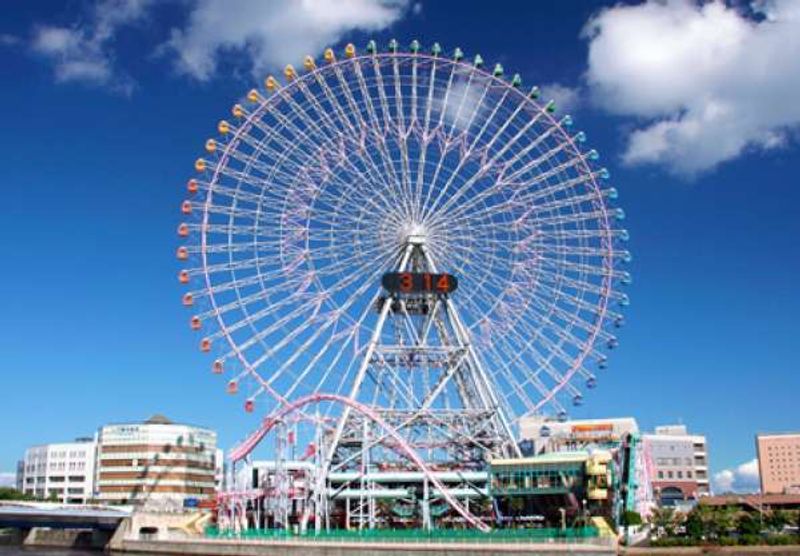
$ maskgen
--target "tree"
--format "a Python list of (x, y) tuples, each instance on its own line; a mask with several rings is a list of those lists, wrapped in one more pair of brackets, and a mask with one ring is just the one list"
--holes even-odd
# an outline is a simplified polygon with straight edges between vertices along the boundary
[(746, 513), (738, 516), (736, 527), (740, 535), (758, 535), (761, 529), (760, 520), (752, 514)]
[(685, 522), (686, 532), (688, 536), (694, 539), (700, 539), (706, 535), (706, 529), (701, 510), (697, 507), (689, 513)]
[(723, 507), (715, 508), (712, 514), (711, 530), (709, 531), (718, 538), (726, 536), (734, 527), (737, 510), (729, 506)]
[(677, 522), (676, 514), (673, 508), (669, 507), (663, 507), (661, 508), (655, 508), (651, 514), (649, 520), (651, 525), (655, 531), (659, 534), (662, 532), (668, 536), (673, 536)]
[(782, 531), (784, 527), (790, 523), (790, 517), (788, 513), (779, 509), (774, 510), (767, 516), (766, 523), (768, 527), (777, 531)]
[(29, 495), (27, 495), (13, 488), (7, 487), (0, 487), (0, 500), (31, 500), (34, 498)]

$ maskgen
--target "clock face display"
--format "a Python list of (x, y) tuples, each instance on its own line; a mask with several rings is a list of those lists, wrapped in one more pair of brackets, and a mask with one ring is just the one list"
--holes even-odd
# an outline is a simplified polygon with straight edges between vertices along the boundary
[(410, 294), (417, 293), (446, 294), (452, 293), (457, 289), (458, 281), (455, 276), (448, 274), (416, 273), (411, 272), (391, 272), (383, 275), (382, 280), (382, 286), (390, 293)]

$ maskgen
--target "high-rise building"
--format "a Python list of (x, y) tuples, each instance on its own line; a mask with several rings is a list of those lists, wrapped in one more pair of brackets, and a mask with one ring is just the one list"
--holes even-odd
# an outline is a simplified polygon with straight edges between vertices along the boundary
[(705, 435), (689, 434), (685, 425), (656, 426), (654, 434), (643, 434), (643, 439), (653, 465), (652, 482), (655, 497), (662, 506), (673, 506), (696, 501), (702, 496), (710, 494), (709, 482), (707, 445)]
[(42, 499), (52, 499), (65, 503), (85, 503), (93, 498), (96, 449), (95, 438), (78, 438), (76, 442), (39, 445), (27, 449), (18, 469), (17, 483), (23, 493)]
[(98, 437), (97, 489), (99, 499), (108, 503), (125, 504), (152, 504), (164, 507), (181, 506), (187, 498), (206, 499), (215, 493), (215, 478), (217, 467), (216, 433), (208, 429), (184, 424), (177, 424), (160, 415), (156, 415), (144, 422), (106, 425), (101, 428)]
[(800, 433), (785, 433), (781, 434), (758, 434), (756, 439), (761, 489), (762, 494), (787, 493), (800, 493)]

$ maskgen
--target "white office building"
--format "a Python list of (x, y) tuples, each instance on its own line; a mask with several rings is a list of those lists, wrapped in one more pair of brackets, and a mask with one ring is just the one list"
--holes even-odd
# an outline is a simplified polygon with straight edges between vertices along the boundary
[(709, 494), (708, 450), (705, 435), (690, 434), (685, 425), (656, 426), (654, 434), (647, 434), (643, 436), (653, 464), (653, 473), (652, 482), (656, 497), (661, 505), (682, 507), (693, 504), (701, 497)]
[(83, 504), (94, 498), (94, 479), (97, 442), (94, 438), (80, 438), (74, 442), (39, 445), (27, 449), (24, 458), (18, 466), (17, 484), (21, 486), (23, 493), (42, 499), (52, 499), (65, 503)]

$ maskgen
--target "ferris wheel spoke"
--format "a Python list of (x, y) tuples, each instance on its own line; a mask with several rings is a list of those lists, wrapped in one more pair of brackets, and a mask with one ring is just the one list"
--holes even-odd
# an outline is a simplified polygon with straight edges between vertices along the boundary
[[(433, 139), (430, 135), (430, 125), (436, 79), (437, 60), (433, 59), (431, 69), (426, 98), (425, 107), (424, 125), (422, 131), (420, 155), (417, 167), (416, 192), (414, 196), (416, 201), (417, 215), (421, 216), (420, 212), (422, 208), (422, 198), (424, 186), (424, 171), (426, 164), (426, 159), (429, 142)], [(450, 74), (452, 79), (452, 68)]]
[(514, 394), (523, 404), (527, 411), (532, 411), (536, 405), (522, 386), (523, 382), (519, 376), (525, 377), (521, 369), (516, 373), (514, 372), (515, 360), (518, 356), (517, 352), (504, 350), (501, 354), (498, 348), (490, 348), (485, 350), (485, 354), (492, 364), (492, 368), (497, 370), (495, 381), (499, 378), (503, 378), (503, 383), (506, 387), (502, 387), (498, 388), (498, 392), (503, 393), (501, 397), (506, 399)]
[[(365, 184), (377, 182), (388, 188), (389, 184), (375, 164), (371, 156), (366, 152), (367, 147), (364, 142), (367, 135), (366, 131), (369, 127), (362, 117), (349, 89), (343, 81), (340, 70), (337, 70), (337, 75), (350, 105), (352, 113), (357, 115), (360, 125), (360, 129), (357, 134), (358, 142), (354, 147), (363, 154), (362, 159), (369, 162), (369, 166), (366, 170), (370, 180), (362, 180)], [(308, 118), (308, 125), (314, 128), (319, 129), (314, 120), (317, 119), (324, 122), (344, 142), (349, 135), (342, 133), (341, 127), (336, 125), (305, 84), (301, 81), (299, 87), (304, 94), (310, 105), (314, 107), (316, 114), (316, 118)], [(343, 111), (336, 100), (337, 96), (333, 93), (327, 83), (322, 80), (331, 103), (337, 102), (337, 115)], [(352, 171), (356, 169), (350, 157), (344, 154), (339, 161)], [(373, 188), (375, 195), (387, 201), (383, 194), (383, 188)]]
[[(370, 119), (371, 125), (364, 123), (366, 129), (371, 130), (380, 163), (380, 168), (368, 151), (366, 155), (378, 175), (388, 174), (383, 179), (387, 187), (387, 191), (392, 198), (401, 192), (397, 187), (399, 180), (395, 172), (391, 157), (387, 149), (386, 136), (389, 129), (385, 122), (382, 129), (373, 100), (373, 96), (368, 89), (360, 61), (356, 59), (353, 65), (359, 88)], [(383, 95), (382, 84), (378, 84)], [(340, 72), (338, 78), (344, 80)], [(386, 205), (391, 206), (392, 202)]]
[[(491, 170), (496, 164), (501, 153), (499, 153), (489, 161), (483, 164), (478, 171), (467, 179), (461, 187), (452, 195), (447, 200), (441, 207), (439, 213), (445, 213), (451, 209), (464, 195), (471, 191), (473, 186)], [(461, 206), (460, 210), (466, 210), (476, 202), (484, 199), (489, 196), (497, 193), (499, 188), (505, 188), (514, 181), (509, 179), (501, 178), (481, 192), (471, 198), (466, 206)], [(546, 179), (563, 171), (575, 165), (583, 160), (583, 155), (579, 155), (556, 168), (540, 174), (536, 176), (535, 182), (527, 184), (529, 186), (535, 183), (543, 183)], [(550, 158), (544, 158), (541, 162), (547, 162)]]
[[(440, 203), (447, 193), (450, 186), (463, 167), (474, 147), (477, 143), (486, 127), (491, 116), (485, 121), (484, 125), (476, 135), (469, 147), (466, 150), (467, 156), (461, 157), (455, 169), (451, 174), (450, 178), (444, 183), (436, 197), (426, 209), (423, 215), (423, 221), (427, 219), (430, 214), (434, 214)], [(487, 79), (486, 84), (481, 93), (480, 98), (476, 106), (472, 110), (467, 124), (464, 130), (465, 136), (473, 125), (478, 109), (483, 103), (487, 93), (491, 87), (491, 80)], [(463, 107), (464, 102), (468, 94), (469, 87), (472, 85), (472, 72), (465, 90), (461, 96), (457, 113), (451, 125), (448, 136), (452, 136), (452, 132)], [(495, 106), (492, 113), (493, 116), (506, 96), (504, 96)], [(434, 173), (437, 177), (440, 169), (438, 166)], [(444, 157), (440, 160), (440, 164), (444, 162)], [(435, 179), (431, 186), (435, 185)]]
[[(453, 218), (457, 219), (465, 217), (480, 217), (494, 214), (498, 211), (513, 210), (521, 213), (517, 220), (520, 224), (526, 221), (537, 222), (537, 219), (532, 217), (559, 209), (570, 208), (586, 203), (599, 203), (603, 197), (608, 197), (610, 190), (596, 192), (574, 197), (574, 203), (556, 199), (554, 195), (560, 192), (591, 181), (591, 175), (583, 175), (576, 178), (560, 182), (558, 186), (542, 189), (533, 194), (522, 196), (515, 193), (521, 189), (512, 190), (509, 186), (508, 191), (514, 191), (504, 200), (481, 209), (473, 210), (478, 202), (485, 201), (492, 195), (499, 194), (502, 190), (494, 190), (491, 194), (486, 191), (450, 211)], [(547, 202), (539, 203), (539, 199), (547, 198)]]
[(414, 197), (411, 188), (411, 181), (407, 140), (408, 134), (406, 129), (414, 124), (412, 119), (407, 127), (405, 119), (407, 113), (404, 109), (404, 104), (402, 90), (402, 82), (399, 73), (399, 63), (397, 58), (393, 58), (392, 62), (394, 93), (394, 97), (397, 104), (395, 129), (397, 130), (395, 136), (400, 152), (399, 160), (401, 184), (404, 197), (407, 201), (409, 213), (413, 219), (417, 219), (417, 210), (413, 203)]
[[(503, 155), (523, 138), (528, 130), (537, 123), (540, 113), (528, 120), (514, 136), (510, 139), (487, 161), (483, 162), (477, 172), (470, 176), (460, 188), (440, 207), (443, 213), (458, 200), (462, 198), (480, 178), (484, 177), (490, 168), (492, 168)], [(502, 124), (483, 148), (487, 154), (494, 144), (508, 128), (525, 105), (519, 104), (511, 115)], [(470, 146), (468, 152), (472, 151), (483, 133), (500, 108), (504, 98), (495, 106), (491, 115), (485, 122), (483, 127)], [(430, 210), (432, 213), (437, 207), (437, 203), (433, 203)], [(445, 186), (445, 188), (449, 185), (449, 181)]]
[[(442, 206), (441, 211), (445, 211), (468, 191), (470, 191), (472, 187), (480, 178), (485, 177), (487, 173), (507, 150), (514, 146), (537, 121), (539, 114), (525, 123), (518, 133), (513, 137), (488, 161), (481, 160), (481, 164), (478, 170), (471, 176), (464, 183)], [(519, 104), (508, 118), (500, 125), (498, 129), (481, 149), (488, 155), (494, 143), (505, 131), (523, 108), (523, 104)], [(468, 148), (466, 153), (472, 153), (484, 133), (500, 109), (507, 97), (507, 90), (493, 108), (490, 116), (486, 118), (482, 127)], [(439, 203), (447, 189), (452, 182), (452, 177), (444, 186), (441, 192), (428, 211), (432, 214), (438, 207)]]
[[(529, 354), (534, 360), (539, 370), (545, 372), (557, 383), (561, 383), (564, 377), (563, 373), (556, 369), (549, 358), (542, 356), (540, 352), (536, 348), (533, 340), (522, 336), (514, 326), (505, 331), (506, 338), (513, 338), (515, 341), (515, 353)], [(539, 342), (566, 365), (572, 365), (572, 359), (566, 356), (549, 340), (545, 334), (538, 334), (535, 340)], [(521, 383), (521, 387), (525, 387), (535, 376), (538, 380), (539, 373), (528, 373), (528, 376), (524, 377)], [(550, 387), (547, 391), (553, 391)], [(553, 353), (552, 349), (558, 350)]]
[[(387, 149), (386, 136), (390, 128), (387, 121), (384, 116), (384, 123), (382, 129), (373, 100), (373, 95), (368, 91), (360, 61), (357, 58), (354, 65), (362, 97), (364, 98), (372, 124), (373, 134), (381, 163), (381, 167), (388, 175), (388, 183), (392, 184), (388, 189), (396, 195), (400, 193), (396, 186), (400, 181), (396, 173), (392, 162), (392, 158)], [(379, 100), (384, 111), (384, 115), (388, 114), (385, 108), (385, 93), (383, 89), (382, 78), (378, 83), (378, 87), (380, 91)], [(374, 67), (378, 67), (378, 62), (373, 58)], [(373, 71), (379, 71), (377, 68)], [(372, 156), (368, 157), (372, 160)]]
[[(457, 221), (466, 217), (474, 206), (506, 190), (512, 192), (508, 198), (501, 202), (491, 206), (486, 211), (490, 214), (499, 211), (517, 210), (523, 213), (517, 218), (520, 224), (531, 215), (539, 200), (544, 198), (553, 199), (555, 195), (569, 190), (582, 184), (591, 182), (599, 175), (596, 173), (589, 173), (561, 181), (554, 185), (541, 188), (533, 187), (539, 184), (540, 180), (521, 183), (510, 183), (500, 180), (488, 188), (459, 206), (452, 209), (448, 214)], [(482, 211), (476, 214), (481, 215)]]
[[(356, 183), (364, 183), (366, 188), (369, 181), (365, 179), (360, 171), (352, 164), (347, 156), (342, 155), (334, 161), (344, 164), (350, 171), (352, 176), (357, 177)], [(344, 189), (348, 189), (354, 185), (344, 181), (327, 166), (327, 165), (323, 165), (319, 167), (324, 176)], [(285, 127), (292, 130), (294, 134), (307, 139), (306, 133), (280, 115), (276, 115), (276, 118), (283, 123)], [(276, 135), (276, 139), (280, 142), (284, 152), (292, 152), (297, 146), (289, 143), (282, 137)], [(305, 126), (318, 130), (320, 129), (307, 114), (301, 116), (306, 122)], [(296, 107), (296, 103), (286, 101), (287, 105), (291, 106), (296, 114), (301, 114), (300, 109)], [(337, 140), (345, 141), (345, 136), (339, 130)], [(304, 171), (307, 166), (300, 166), (299, 171)], [(296, 144), (302, 144), (307, 143), (310, 141), (301, 141)], [(326, 144), (326, 140), (323, 140), (320, 145)]]
[[(380, 103), (384, 115), (385, 135), (393, 137), (392, 131), (396, 128), (390, 107), (387, 95), (387, 87), (381, 69), (381, 60), (374, 56), (372, 65), (375, 76)], [(399, 176), (394, 167), (395, 162), (394, 158), (389, 152), (384, 149), (381, 153), (385, 166), (391, 168), (391, 172), (398, 199), (402, 206), (402, 213), (406, 216), (413, 214), (413, 209), (410, 202), (410, 198), (406, 193), (402, 168)], [(398, 103), (402, 102), (402, 98), (395, 93), (395, 98), (398, 98)], [(397, 109), (398, 112), (402, 110), (402, 104)], [(401, 136), (403, 132), (398, 132), (397, 135)], [(399, 145), (401, 141), (397, 139)]]
[[(339, 82), (342, 91), (352, 113), (358, 117), (363, 132), (359, 132), (359, 136), (366, 137), (370, 128), (363, 118), (351, 91), (339, 68), (335, 67), (334, 72)], [(371, 166), (370, 175), (373, 182), (383, 183), (388, 192), (397, 189), (393, 186), (396, 182), (393, 168), (391, 168), (389, 179), (387, 180), (374, 161), (365, 144), (363, 148), (364, 153), (363, 157)], [(344, 110), (339, 101), (338, 96), (330, 88), (327, 83), (322, 80), (323, 86), (330, 103), (335, 107), (338, 114), (343, 114)], [(382, 133), (377, 133), (379, 138), (376, 142), (380, 152), (383, 168), (387, 168), (386, 161), (389, 157), (384, 146), (384, 137)], [(391, 206), (392, 202), (388, 197), (382, 197), (387, 206)], [(371, 98), (369, 94), (365, 94), (366, 101), (371, 108)], [(382, 196), (381, 188), (373, 188), (375, 193)]]

